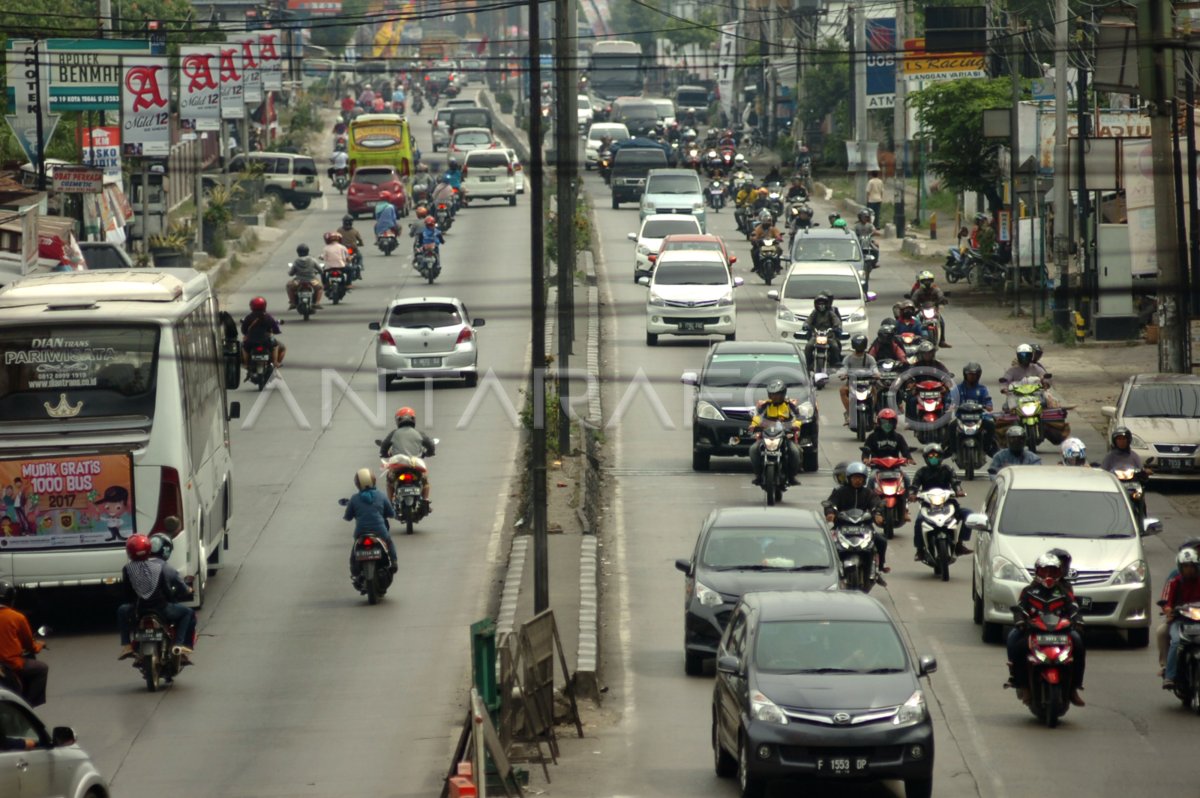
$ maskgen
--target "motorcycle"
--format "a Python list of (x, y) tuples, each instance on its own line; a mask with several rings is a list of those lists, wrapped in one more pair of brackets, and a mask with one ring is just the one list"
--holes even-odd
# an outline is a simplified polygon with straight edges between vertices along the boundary
[(1112, 472), (1121, 483), (1128, 497), (1135, 514), (1136, 520), (1140, 523), (1145, 519), (1147, 514), (1143, 483), (1144, 472), (1131, 468), (1117, 469)]
[(1008, 270), (1006, 266), (993, 259), (984, 257), (973, 251), (969, 251), (965, 256), (966, 280), (973, 288), (980, 289), (986, 288), (997, 289), (1003, 288), (1008, 276)]
[(385, 256), (389, 256), (399, 246), (399, 242), (397, 238), (394, 230), (388, 230), (377, 236), (376, 245)]
[(905, 352), (909, 366), (916, 363), (917, 355), (917, 349), (921, 341), (925, 339), (920, 335), (911, 331), (905, 331), (897, 334), (900, 343)]
[(807, 203), (801, 202), (794, 202), (787, 207), (787, 225), (794, 235), (797, 230), (810, 228), (812, 224), (813, 211)]
[(766, 207), (771, 213), (774, 219), (779, 219), (783, 218), (784, 210), (784, 202), (782, 194), (777, 189), (773, 189), (768, 193)]
[(1006, 405), (1006, 414), (1015, 416), (1014, 422), (1019, 424), (1026, 430), (1026, 444), (1030, 451), (1036, 451), (1036, 447), (1045, 439), (1042, 418), (1045, 404), (1041, 377), (1031, 375), (1016, 383), (1010, 385)]
[(435, 218), (437, 223), (438, 229), (444, 233), (449, 231), (453, 222), (453, 216), (449, 206), (445, 203), (439, 202), (435, 211)]
[[(879, 386), (879, 392), (880, 396), (886, 396), (891, 394), (893, 386), (907, 366), (893, 359), (886, 359), (878, 362), (878, 367), (880, 371)], [(881, 405), (885, 403), (881, 401)]]
[(716, 212), (719, 212), (725, 203), (725, 194), (726, 190), (724, 184), (719, 180), (713, 180), (709, 186), (706, 194), (709, 206)]
[(713, 148), (705, 152), (704, 161), (705, 168), (710, 178), (714, 176), (719, 171), (723, 170), (725, 166), (724, 160), (719, 152)]
[(340, 304), (341, 299), (345, 296), (347, 289), (347, 270), (334, 267), (325, 269), (322, 272), (325, 294), (334, 305)]
[(149, 692), (156, 692), (161, 682), (171, 683), (185, 665), (181, 648), (174, 643), (176, 631), (173, 625), (156, 613), (151, 612), (140, 615), (131, 634), (131, 641), (135, 651), (133, 666), (141, 672)]
[(870, 512), (863, 509), (852, 509), (839, 512), (834, 523), (833, 536), (835, 549), (842, 564), (844, 587), (848, 590), (860, 590), (867, 594), (877, 581), (879, 573), (879, 560), (875, 540), (875, 530)]
[(302, 317), (304, 321), (308, 321), (315, 310), (315, 289), (311, 284), (305, 281), (301, 281), (297, 287), (296, 292), (296, 308)]
[(805, 325), (795, 336), (799, 340), (812, 340), (813, 345), (812, 350), (810, 371), (812, 375), (813, 383), (818, 390), (822, 389), (827, 383), (829, 379), (829, 371), (839, 364), (833, 360), (832, 338), (839, 333), (832, 328), (813, 331)]
[(927, 333), (927, 337), (935, 343), (941, 340), (941, 322), (939, 309), (936, 303), (932, 302), (923, 302), (919, 309), (919, 317), (921, 326)]
[(865, 272), (869, 275), (879, 264), (879, 250), (875, 243), (874, 236), (865, 235), (859, 237), (860, 246), (863, 252), (865, 265)]
[(386, 480), (392, 495), (392, 503), (397, 519), (405, 523), (405, 534), (413, 535), (414, 525), (429, 514), (428, 503), (422, 498), (427, 468), (423, 459), (399, 454), (381, 459), (382, 475)]
[(968, 401), (961, 404), (956, 408), (955, 428), (955, 460), (964, 471), (967, 480), (973, 480), (976, 471), (984, 467), (987, 459), (982, 437), (982, 423), (984, 408), (978, 402)]
[(412, 108), (415, 114), (421, 113), (424, 107), (424, 103), (420, 94), (418, 93), (413, 95), (412, 104)]
[(948, 283), (954, 283), (967, 278), (970, 266), (966, 253), (967, 246), (949, 247), (944, 268), (944, 272)]
[(1177, 653), (1177, 674), (1173, 692), (1186, 708), (1200, 716), (1200, 604), (1192, 603), (1176, 607), (1177, 621), (1180, 625), (1179, 646)]
[(363, 260), (362, 255), (357, 247), (347, 246), (349, 257), (347, 265), (347, 276), (350, 283), (363, 280)]
[(763, 465), (762, 478), (762, 489), (766, 494), (767, 506), (773, 506), (782, 500), (782, 494), (789, 487), (785, 459), (787, 455), (787, 442), (789, 438), (782, 423), (776, 422), (767, 426), (762, 432), (760, 438)]
[(600, 148), (598, 155), (598, 171), (606, 185), (610, 184), (611, 174), (612, 155), (610, 148)]
[[(369, 605), (374, 605), (385, 595), (393, 580), (392, 561), (386, 539), (376, 534), (367, 532), (355, 537), (352, 547), (352, 558), (358, 570), (357, 578), (352, 575), (352, 583), (359, 592), (366, 595)], [(348, 499), (343, 498), (338, 501), (341, 506), (345, 506), (349, 503)]]
[(880, 500), (884, 522), (884, 535), (889, 540), (893, 538), (895, 528), (903, 525), (905, 518), (906, 486), (901, 467), (909, 461), (902, 457), (871, 457), (867, 463), (873, 472), (871, 483), (876, 494)]
[(701, 155), (698, 147), (691, 146), (686, 149), (684, 157), (684, 165), (688, 168), (698, 173), (702, 171), (702, 164)]
[(759, 247), (759, 256), (757, 266), (755, 270), (768, 286), (772, 283), (773, 279), (782, 272), (782, 250), (777, 239), (773, 238), (762, 238)]
[(946, 436), (947, 425), (943, 422), (946, 411), (945, 401), (948, 389), (944, 383), (935, 379), (924, 379), (915, 383), (913, 389), (915, 393), (915, 420), (922, 422), (916, 430), (917, 440), (922, 444), (943, 443)]
[(935, 576), (940, 576), (943, 582), (949, 580), (949, 565), (956, 560), (955, 547), (958, 536), (960, 523), (957, 513), (956, 495), (955, 491), (942, 488), (932, 488), (915, 495), (922, 506), (917, 519), (923, 529), (922, 534), (926, 537), (923, 562), (932, 567)]
[(1070, 620), (1044, 607), (1035, 609), (1032, 614), (1019, 607), (1014, 607), (1013, 612), (1018, 624), (1029, 628), (1027, 664), (1028, 682), (1025, 686), (1029, 692), (1029, 710), (1049, 728), (1056, 727), (1059, 719), (1070, 708), (1070, 697), (1074, 691), (1073, 680), (1073, 666), (1074, 654)]
[(875, 378), (872, 371), (863, 369), (855, 369), (848, 374), (850, 397), (852, 406), (849, 415), (850, 426), (856, 434), (856, 439), (862, 442), (874, 427), (876, 410), (875, 391)]
[[(32, 696), (27, 694), (19, 672), (0, 662), (0, 687), (8, 690), (20, 696), (29, 703)], [(35, 630), (34, 650), (26, 650), (22, 652), (22, 657), (30, 659), (36, 659), (37, 653), (45, 648), (43, 639), (51, 633), (49, 627), (43, 626)]]
[(418, 273), (431, 284), (435, 281), (440, 273), (440, 265), (436, 245), (431, 243), (422, 245), (420, 249), (415, 255), (414, 266)]
[(350, 182), (348, 169), (336, 169), (333, 175), (333, 184), (340, 194), (344, 194)]
[(751, 210), (748, 205), (735, 206), (735, 221), (738, 231), (744, 235), (749, 236), (753, 228), (751, 218)]
[(258, 390), (262, 391), (273, 375), (274, 369), (269, 344), (259, 343), (252, 346), (249, 352), (248, 363), (248, 381), (257, 386)]

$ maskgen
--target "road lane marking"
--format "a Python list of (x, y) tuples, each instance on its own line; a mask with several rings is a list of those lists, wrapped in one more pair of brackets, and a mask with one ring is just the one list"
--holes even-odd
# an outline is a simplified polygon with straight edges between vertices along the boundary
[[(978, 755), (976, 760), (991, 787), (993, 798), (1003, 798), (1006, 794), (1003, 782), (999, 773), (989, 766), (987, 754), (988, 750), (980, 730), (973, 717), (973, 713), (960, 682), (949, 665), (944, 648), (937, 640), (930, 638), (929, 642), (939, 665), (938, 672), (949, 687), (975, 751)], [(972, 767), (971, 763), (964, 757), (968, 764), (968, 769)], [(977, 780), (977, 787), (981, 786)]]

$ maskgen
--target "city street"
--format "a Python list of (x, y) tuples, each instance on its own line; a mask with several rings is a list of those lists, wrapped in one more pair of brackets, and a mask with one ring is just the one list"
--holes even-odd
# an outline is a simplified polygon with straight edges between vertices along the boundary
[[(607, 296), (605, 416), (626, 402), (626, 412), (608, 428), (607, 489), (612, 492), (606, 544), (604, 718), (587, 740), (566, 739), (567, 761), (553, 773), (547, 796), (668, 796), (736, 795), (736, 781), (715, 778), (709, 741), (712, 677), (688, 678), (683, 669), (683, 577), (674, 568), (674, 559), (690, 555), (700, 523), (714, 506), (761, 504), (763, 491), (751, 485), (748, 461), (714, 458), (711, 473), (694, 473), (690, 463), (690, 388), (679, 384), (680, 373), (700, 368), (709, 340), (664, 338), (656, 349), (644, 342), (644, 288), (632, 284), (633, 246), (624, 236), (638, 227), (635, 209), (608, 210), (608, 189), (592, 174), (585, 181), (593, 198), (603, 247), (602, 297)], [(1117, 635), (1091, 634), (1085, 708), (1073, 708), (1058, 730), (1046, 730), (1002, 685), (1007, 677), (1003, 647), (983, 644), (971, 617), (970, 557), (953, 565), (948, 585), (934, 579), (926, 566), (912, 562), (911, 524), (900, 530), (889, 551), (889, 588), (873, 590), (906, 629), (916, 654), (934, 654), (940, 667), (928, 683), (937, 744), (934, 795), (1016, 796), (1044, 789), (1048, 777), (1081, 795), (1108, 796), (1189, 790), (1192, 779), (1180, 769), (1162, 766), (1190, 753), (1195, 721), (1159, 684), (1154, 648), (1128, 649)], [(947, 334), (955, 347), (938, 354), (956, 374), (969, 359), (983, 363), (985, 383), (998, 395), (996, 378), (1008, 365), (1017, 340), (999, 340), (966, 309), (949, 305)], [(760, 278), (750, 273), (749, 245), (735, 229), (731, 211), (710, 216), (710, 231), (724, 236), (739, 258), (734, 271), (747, 281), (738, 294), (738, 341), (774, 338), (774, 304)], [(832, 490), (831, 465), (858, 455), (851, 431), (841, 425), (836, 382), (821, 391), (821, 469), (785, 494), (784, 505), (814, 507)], [(1163, 496), (1150, 493), (1150, 513), (1165, 520), (1166, 534), (1146, 540), (1155, 594), (1172, 566), (1175, 544), (1195, 528), (1195, 519), (1177, 516)], [(885, 247), (881, 266), (871, 281), (880, 298), (870, 309), (872, 332), (911, 282), (915, 268)], [(838, 782), (805, 795), (903, 795), (900, 783), (850, 790)], [(660, 411), (642, 392), (622, 401), (633, 377), (641, 371), (652, 384), (670, 423), (660, 421)], [(1093, 430), (1079, 422), (1073, 429), (1096, 454), (1108, 448)], [(988, 485), (985, 478), (966, 485), (966, 506), (979, 507)], [(1046, 443), (1041, 454), (1052, 469), (1058, 454)], [(823, 220), (832, 207), (818, 201), (816, 218)], [(1069, 404), (1071, 385), (1058, 386)], [(780, 787), (773, 795), (795, 794)]]

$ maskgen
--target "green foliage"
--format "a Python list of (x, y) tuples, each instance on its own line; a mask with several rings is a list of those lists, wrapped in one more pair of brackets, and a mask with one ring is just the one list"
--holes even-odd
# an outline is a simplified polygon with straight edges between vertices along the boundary
[(612, 27), (618, 39), (635, 41), (641, 45), (643, 53), (653, 53), (657, 32), (669, 26), (669, 19), (654, 9), (646, 6), (659, 2), (659, 0), (651, 0), (645, 5), (629, 0), (612, 0), (610, 7)]
[(1008, 78), (988, 80), (975, 78), (966, 78), (961, 80), (938, 82), (908, 95), (908, 103), (914, 108), (922, 130), (919, 139), (932, 147), (925, 161), (927, 168), (941, 178), (943, 187), (953, 192), (970, 191), (994, 193), (995, 150), (982, 145), (982, 119), (984, 109), (1011, 107), (1011, 86)]
[(827, 37), (815, 54), (805, 73), (803, 97), (800, 107), (800, 116), (806, 128), (819, 125), (827, 116), (831, 117), (832, 127), (826, 139), (833, 144), (824, 148), (823, 163), (830, 165), (845, 165), (845, 149), (837, 144), (851, 137), (850, 114), (849, 55), (844, 42), (832, 37)]
[(693, 44), (703, 47), (712, 47), (716, 45), (719, 34), (717, 27), (719, 23), (715, 8), (700, 8), (697, 20), (693, 21), (684, 21), (673, 18), (666, 17), (666, 31), (661, 35), (677, 47)]
[[(591, 243), (591, 227), (587, 202), (581, 197), (577, 197), (574, 220), (576, 248), (577, 252), (590, 249)], [(551, 260), (557, 262), (558, 258), (558, 252), (557, 223), (555, 214), (557, 207), (557, 195), (548, 195), (547, 204), (551, 210), (547, 215), (547, 219), (545, 227), (546, 239), (546, 256)]]
[(495, 95), (495, 99), (499, 107), (500, 113), (510, 114), (513, 112), (513, 108), (515, 104), (515, 100), (511, 92), (507, 90), (500, 90)]
[(311, 38), (311, 43), (337, 51), (341, 50), (351, 39), (360, 22), (369, 14), (368, 0), (344, 0), (342, 6), (341, 21), (337, 24), (330, 24), (323, 22), (310, 28)]

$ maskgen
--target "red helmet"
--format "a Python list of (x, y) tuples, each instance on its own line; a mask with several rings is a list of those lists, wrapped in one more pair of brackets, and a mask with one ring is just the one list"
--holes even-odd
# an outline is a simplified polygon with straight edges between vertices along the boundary
[(424, 224), (428, 227), (433, 227), (436, 225), (436, 221), (434, 217), (426, 215), (424, 219)]
[(395, 420), (398, 426), (406, 424), (415, 425), (416, 416), (414, 408), (405, 406), (398, 409), (395, 414)]
[(897, 421), (898, 417), (896, 411), (890, 408), (885, 408), (880, 410), (877, 416), (877, 421), (889, 420), (893, 422)]
[(256, 296), (250, 300), (249, 307), (252, 312), (265, 312), (267, 308), (267, 301), (262, 296)]
[(428, 214), (428, 209), (424, 206), (418, 206), (416, 210), (416, 215), (418, 219), (425, 218)]
[(139, 561), (145, 561), (150, 555), (152, 546), (148, 537), (144, 535), (136, 534), (128, 538), (126, 542), (126, 551), (130, 560)]
[(384, 190), (380, 194), (380, 199), (390, 201), (394, 198), (392, 192)]

